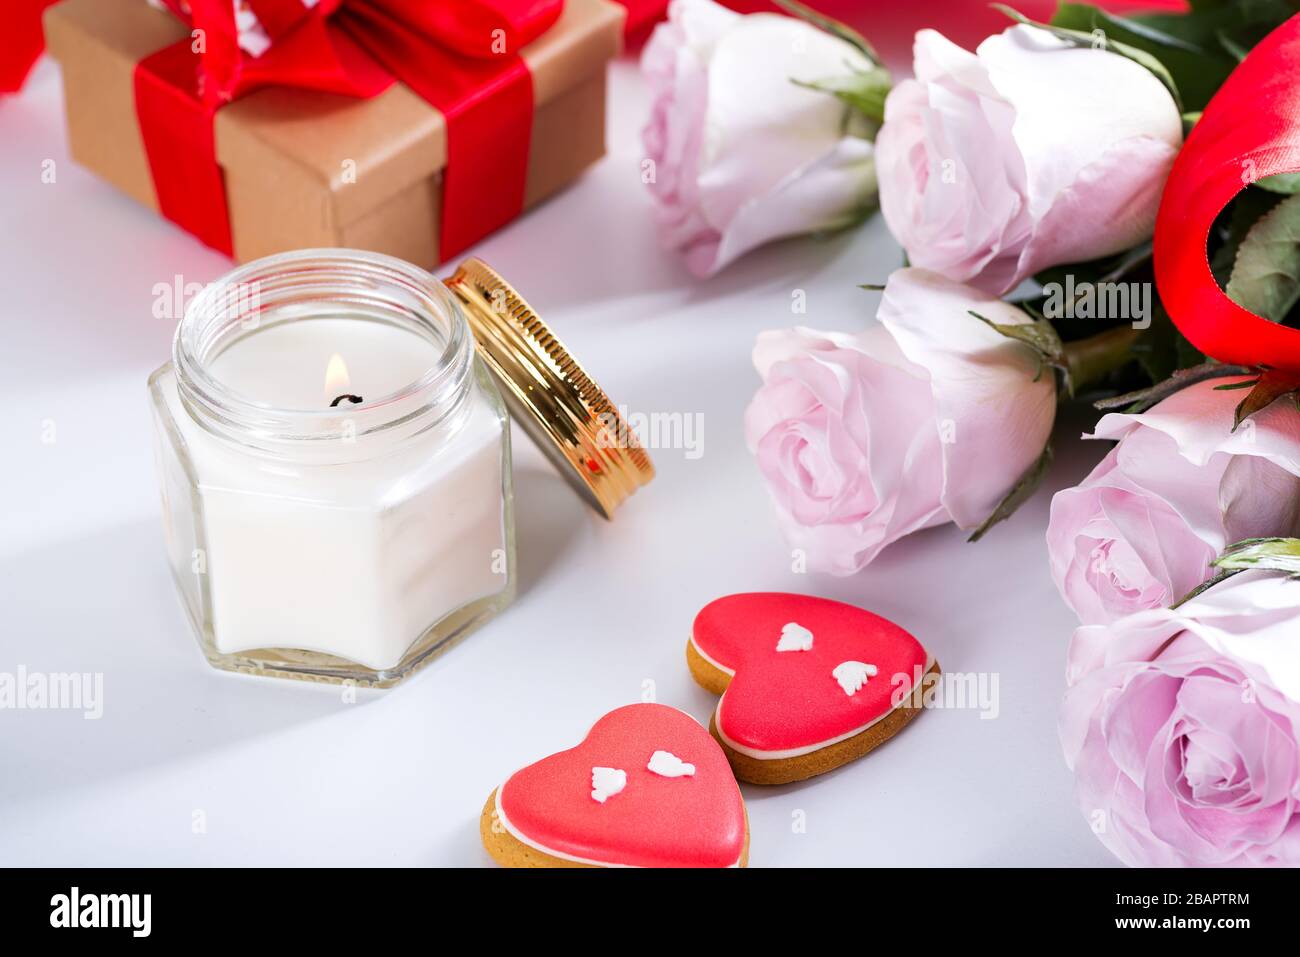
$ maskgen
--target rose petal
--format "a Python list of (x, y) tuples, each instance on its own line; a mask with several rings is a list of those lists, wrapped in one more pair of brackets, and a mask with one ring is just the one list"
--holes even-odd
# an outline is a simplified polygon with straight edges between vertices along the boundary
[(1022, 311), (1000, 301), (983, 297), (974, 290), (926, 270), (912, 268), (895, 271), (888, 280), (878, 316), (910, 361), (929, 370), (939, 428), (952, 439), (944, 443), (944, 505), (958, 526), (971, 529), (984, 521), (1041, 454), (1050, 434), (1056, 407), (1055, 384), (1050, 375), (1039, 376), (1039, 363), (1031, 348), (1007, 338), (970, 314), (973, 310), (993, 322), (1013, 325), (1030, 321)]

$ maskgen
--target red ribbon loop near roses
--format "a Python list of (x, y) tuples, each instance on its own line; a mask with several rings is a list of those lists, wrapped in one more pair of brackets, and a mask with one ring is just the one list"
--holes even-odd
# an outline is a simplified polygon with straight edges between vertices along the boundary
[(239, 49), (231, 0), (164, 0), (173, 11), (187, 16), (203, 43), (196, 53), (193, 40), (183, 41), (141, 60), (135, 72), (136, 110), (161, 213), (216, 249), (233, 252), (223, 177), (216, 160), (213, 118), (219, 106), (264, 86), (290, 86), (365, 98), (376, 96), (398, 79), (441, 112), (447, 124), (448, 160), (445, 172), (440, 254), (445, 260), (518, 216), (523, 207), (534, 102), (531, 76), (517, 50), (552, 26), (562, 9), (562, 0), (435, 0), (323, 0), (311, 7), (302, 0), (256, 0), (250, 4), (273, 43), (260, 57), (249, 57)]
[(1189, 341), (1204, 353), (1225, 363), (1268, 366), (1300, 375), (1300, 332), (1257, 316), (1228, 299), (1212, 275), (1206, 249), (1210, 229), (1221, 211), (1246, 185), (1271, 174), (1300, 171), (1300, 18), (1297, 14), (1259, 43), (1235, 70), (1207, 106), (1179, 154), (1164, 190), (1154, 233), (1154, 271), (1161, 299), (1172, 319)]

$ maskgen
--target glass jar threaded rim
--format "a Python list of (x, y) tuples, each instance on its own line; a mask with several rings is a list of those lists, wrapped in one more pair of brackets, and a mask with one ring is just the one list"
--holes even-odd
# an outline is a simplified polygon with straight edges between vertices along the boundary
[[(330, 451), (347, 445), (345, 458), (365, 454), (385, 439), (400, 439), (440, 425), (462, 408), (473, 381), (474, 342), (460, 305), (441, 282), (430, 273), (400, 259), (372, 252), (332, 248), (301, 250), (273, 255), (242, 265), (206, 287), (189, 303), (172, 343), (180, 397), (188, 413), (208, 432), (266, 455), (334, 458)], [(401, 327), (434, 343), (440, 354), (424, 375), (386, 395), (346, 408), (285, 409), (231, 388), (213, 373), (213, 360), (234, 343), (276, 324), (338, 315), (344, 309), (350, 317)]]

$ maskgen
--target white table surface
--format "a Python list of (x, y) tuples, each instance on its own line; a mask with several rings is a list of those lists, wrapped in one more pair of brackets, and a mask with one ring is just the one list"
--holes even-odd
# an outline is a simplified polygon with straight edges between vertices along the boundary
[[(588, 511), (517, 431), (515, 474), (522, 593), (513, 607), (402, 686), (345, 703), (337, 687), (228, 675), (205, 664), (174, 594), (162, 545), (144, 380), (168, 356), (174, 322), (152, 317), (155, 283), (212, 281), (231, 263), (75, 166), (67, 154), (57, 66), (45, 60), (22, 95), (0, 101), (0, 672), (102, 672), (104, 716), (96, 722), (72, 711), (0, 710), (0, 865), (489, 865), (476, 828), (486, 794), (515, 768), (577, 742), (595, 719), (653, 686), (656, 698), (706, 720), (716, 700), (690, 680), (682, 652), (694, 612), (711, 598), (742, 590), (792, 590), (852, 601), (900, 622), (931, 648), (947, 671), (997, 673), (1001, 713), (987, 721), (974, 710), (931, 710), (870, 757), (801, 785), (744, 789), (752, 827), (751, 865), (1110, 865), (1076, 806), (1055, 730), (1066, 642), (1074, 623), (1048, 578), (1043, 540), (1050, 490), (1075, 483), (1105, 451), (1063, 436), (1047, 489), (977, 546), (952, 527), (924, 532), (890, 549), (862, 574), (846, 579), (794, 573), (741, 430), (742, 412), (758, 382), (748, 356), (758, 330), (795, 324), (849, 330), (872, 320), (877, 297), (855, 284), (882, 281), (901, 256), (879, 218), (852, 236), (788, 242), (756, 253), (708, 283), (695, 282), (657, 243), (640, 174), (639, 128), (647, 100), (631, 61), (614, 65), (608, 156), (572, 188), (473, 250), (503, 271), (547, 318), (613, 397), (633, 410), (701, 414), (704, 455), (657, 451), (658, 478), (607, 524)], [(807, 316), (791, 316), (792, 290), (807, 291)], [(1076, 415), (1058, 431), (1076, 434), (1088, 421)], [(41, 181), (44, 161), (54, 161), (55, 183)]]

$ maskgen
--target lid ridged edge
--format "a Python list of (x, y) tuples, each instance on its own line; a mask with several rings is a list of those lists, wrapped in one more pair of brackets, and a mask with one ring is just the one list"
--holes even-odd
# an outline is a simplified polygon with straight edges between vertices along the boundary
[(480, 353), (492, 371), (531, 422), (522, 423), (547, 455), (569, 470), (566, 477), (577, 482), (605, 518), (610, 518), (620, 503), (655, 476), (650, 456), (607, 395), (586, 372), (553, 332), (507, 281), (481, 260), (471, 259), (463, 262), (445, 283), (464, 308)]

